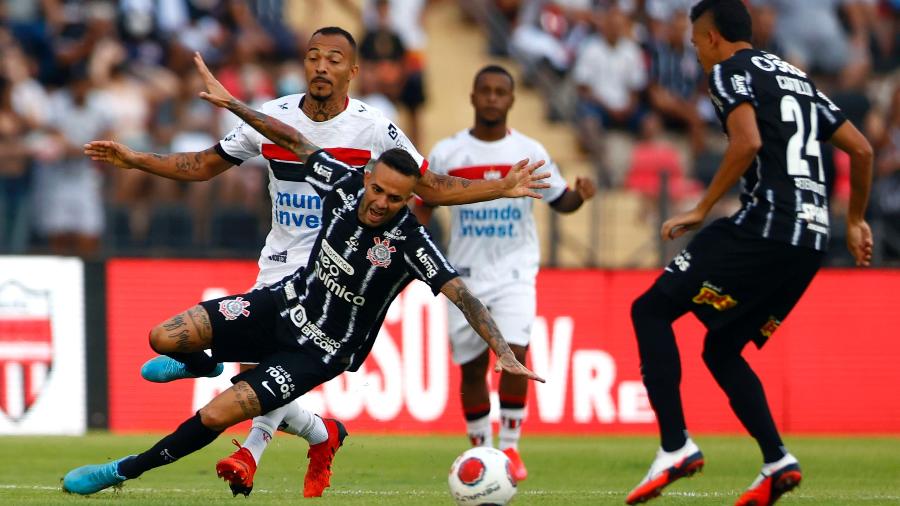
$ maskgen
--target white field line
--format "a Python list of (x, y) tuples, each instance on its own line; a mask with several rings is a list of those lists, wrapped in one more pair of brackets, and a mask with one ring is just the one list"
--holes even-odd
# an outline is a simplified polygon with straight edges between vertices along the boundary
[[(357, 489), (333, 489), (328, 491), (328, 495), (345, 496), (379, 496), (383, 497), (424, 496), (444, 497), (448, 493), (431, 490), (412, 489), (400, 491)], [(871, 501), (900, 501), (900, 495), (850, 495), (828, 494), (812, 495), (795, 492), (790, 493), (792, 498), (811, 500), (816, 499), (820, 500), (825, 499), (834, 500), (839, 499)], [(615, 490), (579, 490), (570, 492), (558, 491), (526, 490), (519, 494), (526, 496), (591, 496), (616, 497), (625, 495), (627, 491)], [(199, 494), (215, 493), (210, 489), (150, 488), (146, 487), (134, 487), (126, 486), (121, 492), (158, 493)], [(737, 497), (741, 491), (719, 492), (691, 492), (673, 491), (663, 494), (667, 496), (680, 497), (715, 498), (728, 498)], [(0, 490), (25, 490), (62, 491), (61, 486), (6, 484), (0, 483)], [(253, 494), (270, 494), (283, 492), (264, 489), (254, 489)], [(103, 494), (117, 493), (116, 489), (112, 488), (98, 492)]]

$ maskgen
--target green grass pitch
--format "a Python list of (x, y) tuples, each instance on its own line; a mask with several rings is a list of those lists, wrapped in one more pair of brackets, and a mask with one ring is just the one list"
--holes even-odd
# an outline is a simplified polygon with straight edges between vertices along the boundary
[[(279, 434), (265, 454), (250, 498), (233, 497), (225, 484), (214, 475), (215, 461), (233, 451), (226, 434), (205, 449), (174, 464), (147, 473), (116, 491), (107, 490), (86, 498), (62, 493), (60, 480), (66, 471), (80, 465), (101, 462), (145, 449), (159, 436), (116, 436), (98, 432), (84, 437), (0, 437), (0, 505), (102, 504), (185, 505), (231, 504), (241, 506), (280, 504), (361, 505), (452, 505), (446, 482), (448, 469), (456, 455), (467, 447), (463, 436), (400, 436), (351, 434), (336, 459), (332, 486), (321, 499), (302, 499), (302, 479), (306, 464), (306, 443), (294, 437)], [(520, 448), (531, 477), (521, 484), (513, 505), (588, 505), (623, 504), (626, 493), (643, 477), (656, 449), (656, 439), (649, 437), (551, 437), (526, 435)], [(867, 505), (900, 504), (900, 438), (812, 437), (788, 437), (787, 444), (799, 458), (804, 471), (804, 483), (778, 504), (835, 505)], [(695, 438), (707, 457), (705, 472), (671, 486), (653, 504), (730, 505), (757, 474), (760, 463), (757, 448), (747, 436), (699, 436)]]

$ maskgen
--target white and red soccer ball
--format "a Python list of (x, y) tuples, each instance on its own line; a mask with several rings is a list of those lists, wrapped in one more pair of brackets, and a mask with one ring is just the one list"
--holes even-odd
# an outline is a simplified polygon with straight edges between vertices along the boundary
[(491, 447), (478, 446), (467, 450), (456, 459), (451, 467), (448, 479), (450, 493), (458, 505), (506, 505), (517, 492), (517, 484), (511, 473), (511, 464), (509, 458), (501, 451)]

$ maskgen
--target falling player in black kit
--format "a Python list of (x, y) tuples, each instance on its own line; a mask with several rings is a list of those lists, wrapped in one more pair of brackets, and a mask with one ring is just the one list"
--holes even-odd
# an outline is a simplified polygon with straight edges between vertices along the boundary
[(691, 11), (693, 43), (709, 80), (710, 95), (729, 140), (723, 162), (700, 203), (692, 210), (669, 219), (661, 228), (662, 239), (672, 239), (701, 226), (711, 207), (742, 177), (741, 210), (702, 229), (665, 269), (650, 289), (632, 304), (632, 320), (638, 342), (642, 376), (660, 428), (661, 446), (645, 478), (625, 499), (629, 505), (651, 500), (676, 479), (693, 474), (703, 466), (703, 454), (687, 434), (679, 389), (681, 370), (672, 322), (690, 310), (707, 327), (702, 359), (729, 400), (733, 411), (761, 448), (764, 462), (761, 473), (736, 503), (740, 506), (773, 504), (782, 494), (794, 488), (802, 478), (797, 459), (786, 450), (771, 416), (761, 382), (740, 353), (750, 341), (761, 348), (790, 312), (819, 269), (829, 236), (829, 218), (826, 187), (830, 184), (822, 167), (820, 141), (828, 141), (851, 156), (851, 192), (847, 223), (847, 245), (859, 266), (869, 265), (872, 248), (871, 231), (864, 218), (869, 193), (873, 156), (870, 144), (831, 101), (819, 91), (805, 73), (776, 56), (751, 47), (751, 18), (742, 0), (702, 0)]
[[(412, 156), (397, 147), (383, 152), (369, 172), (361, 173), (312, 145), (293, 128), (238, 103), (239, 113), (252, 127), (264, 121), (280, 132), (289, 132), (297, 141), (290, 147), (304, 163), (296, 165), (296, 176), (308, 182), (323, 199), (322, 226), (306, 267), (269, 288), (244, 294), (240, 300), (253, 304), (275, 304), (281, 317), (261, 327), (255, 337), (205, 339), (190, 335), (182, 345), (188, 353), (210, 349), (217, 361), (259, 361), (259, 366), (234, 377), (234, 386), (223, 392), (147, 451), (103, 464), (83, 466), (66, 474), (63, 490), (86, 495), (137, 477), (148, 470), (170, 463), (209, 444), (226, 428), (284, 405), (347, 370), (357, 370), (368, 355), (391, 302), (412, 279), (421, 280), (456, 304), (498, 357), (496, 370), (544, 381), (517, 361), (483, 303), (475, 299), (406, 205), (421, 174)], [(152, 343), (157, 352), (166, 353), (173, 345), (164, 341)], [(210, 94), (202, 94), (216, 104)]]

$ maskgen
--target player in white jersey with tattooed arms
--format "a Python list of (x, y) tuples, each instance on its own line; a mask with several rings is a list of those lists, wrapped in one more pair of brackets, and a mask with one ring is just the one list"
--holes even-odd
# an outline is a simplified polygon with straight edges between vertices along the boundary
[[(336, 158), (355, 167), (361, 167), (388, 149), (398, 147), (409, 151), (424, 172), (414, 191), (428, 202), (455, 204), (508, 196), (539, 196), (532, 191), (546, 186), (524, 166), (501, 181), (473, 183), (463, 179), (436, 175), (427, 170), (427, 164), (398, 128), (371, 107), (347, 96), (349, 84), (357, 73), (355, 40), (341, 28), (327, 27), (316, 31), (311, 37), (304, 61), (308, 90), (307, 94), (286, 96), (266, 103), (262, 110), (304, 133), (311, 142), (324, 147)], [(191, 181), (207, 180), (260, 153), (269, 160), (270, 193), (273, 209), (272, 227), (259, 260), (260, 269), (255, 288), (268, 287), (304, 265), (321, 226), (321, 199), (309, 184), (296, 177), (303, 164), (295, 155), (271, 143), (242, 123), (214, 146), (202, 152), (164, 155), (136, 152), (123, 145), (109, 141), (95, 141), (85, 145), (85, 153), (94, 159), (127, 169), (134, 168), (172, 179)], [(275, 429), (283, 423), (285, 430), (305, 438), (311, 444), (310, 459), (304, 486), (305, 495), (318, 496), (327, 485), (331, 462), (338, 445), (336, 423), (324, 421), (293, 403), (283, 408), (283, 418), (257, 419), (244, 446), (223, 462), (222, 470), (235, 492), (249, 493), (257, 464)], [(227, 328), (216, 328), (199, 305), (164, 321), (152, 330), (175, 340), (185, 332), (208, 337), (225, 333), (249, 334), (257, 330), (261, 322), (277, 318), (273, 307), (244, 307), (245, 300), (232, 296), (218, 299), (218, 311), (234, 319)], [(219, 374), (223, 368), (203, 352), (174, 352), (150, 361), (141, 369), (145, 379), (157, 382)]]
[[(484, 301), (520, 362), (524, 363), (536, 310), (535, 283), (539, 265), (540, 246), (532, 210), (533, 199), (504, 199), (452, 207), (448, 258), (478, 298)], [(525, 157), (547, 160), (544, 172), (549, 174), (549, 188), (540, 191), (547, 203), (557, 212), (572, 213), (594, 195), (595, 187), (589, 179), (577, 178), (574, 190), (569, 190), (541, 143), (507, 127), (507, 115), (514, 102), (514, 80), (503, 67), (493, 65), (482, 68), (475, 76), (471, 99), (475, 114), (475, 125), (439, 142), (431, 152), (429, 168), (434, 172), (480, 181), (504, 177), (518, 159)], [(454, 362), (461, 364), (462, 380), (460, 391), (468, 435), (473, 445), (493, 446), (489, 394), (486, 378), (489, 358), (488, 350), (466, 324), (463, 314), (451, 307), (449, 311), (449, 324)], [(526, 410), (527, 382), (508, 374), (502, 374), (499, 381), (500, 421), (499, 446), (511, 459), (513, 476), (519, 481), (527, 478), (527, 471), (518, 452), (518, 443)], [(423, 224), (430, 218), (431, 206), (419, 205), (416, 212)]]

